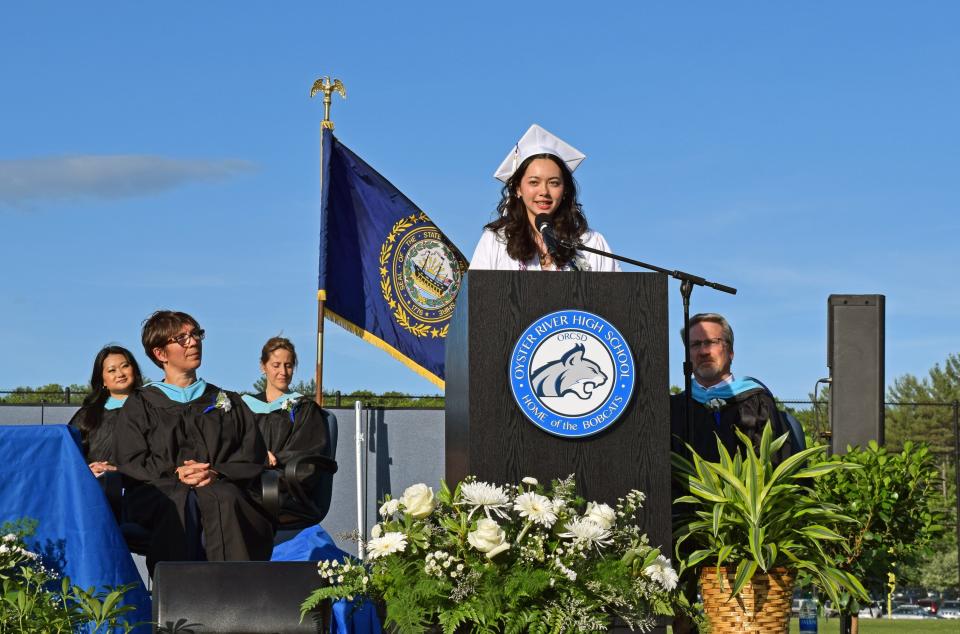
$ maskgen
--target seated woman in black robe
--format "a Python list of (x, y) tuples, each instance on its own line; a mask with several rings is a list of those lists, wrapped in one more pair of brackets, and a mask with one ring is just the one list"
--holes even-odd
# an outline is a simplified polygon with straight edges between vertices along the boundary
[(151, 383), (135, 391), (125, 402), (116, 425), (115, 454), (118, 469), (130, 483), (124, 497), (126, 517), (152, 531), (147, 563), (151, 572), (156, 561), (205, 559), (211, 561), (266, 560), (272, 555), (273, 522), (249, 491), (263, 470), (266, 452), (252, 416), (237, 394), (225, 391), (196, 377), (201, 361), (204, 332), (189, 314), (164, 310), (155, 312), (143, 323), (142, 342), (148, 357), (165, 372), (163, 381)]
[(94, 476), (99, 477), (106, 472), (116, 470), (113, 448), (115, 425), (121, 407), (132, 391), (142, 386), (142, 376), (138, 365), (132, 354), (124, 347), (109, 345), (101, 349), (95, 357), (90, 382), (91, 391), (69, 423), (80, 431), (84, 456)]
[[(293, 457), (301, 455), (328, 455), (329, 447), (328, 429), (324, 419), (325, 412), (311, 399), (289, 389), (298, 359), (294, 346), (287, 338), (273, 337), (263, 346), (260, 359), (260, 367), (266, 381), (264, 392), (254, 395), (245, 395), (241, 398), (254, 415), (268, 451), (268, 467), (282, 469)], [(283, 513), (302, 517), (309, 511), (295, 499), (288, 497), (283, 500)]]

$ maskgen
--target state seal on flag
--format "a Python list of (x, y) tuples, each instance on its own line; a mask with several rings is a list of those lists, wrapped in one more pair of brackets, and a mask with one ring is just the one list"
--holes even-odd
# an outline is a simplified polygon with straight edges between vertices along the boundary
[(570, 309), (547, 314), (530, 324), (517, 341), (512, 352), (509, 369), (512, 392), (517, 405), (528, 420), (541, 429), (554, 435), (573, 438), (590, 436), (610, 427), (624, 412), (631, 399), (636, 379), (634, 357), (626, 341), (615, 326), (599, 315), (582, 310)]
[(446, 337), (467, 263), (447, 241), (445, 237), (425, 214), (418, 212), (402, 218), (395, 223), (382, 244), (380, 258), (380, 279), (381, 291), (394, 319), (405, 330), (419, 337)]

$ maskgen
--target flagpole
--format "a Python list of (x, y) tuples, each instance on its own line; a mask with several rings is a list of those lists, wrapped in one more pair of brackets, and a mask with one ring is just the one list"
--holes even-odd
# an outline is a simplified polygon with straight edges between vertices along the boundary
[[(316, 80), (311, 88), (310, 97), (314, 97), (319, 92), (323, 92), (324, 117), (321, 123), (320, 134), (320, 186), (321, 198), (323, 193), (325, 165), (324, 160), (324, 135), (332, 133), (334, 129), (334, 124), (330, 118), (330, 110), (332, 102), (332, 92), (338, 92), (344, 100), (346, 96), (345, 87), (339, 79), (331, 80), (329, 76), (325, 76)], [(317, 334), (315, 378), (316, 391), (315, 402), (322, 407), (323, 403), (323, 392), (322, 385), (324, 330), (325, 289), (318, 289), (317, 298)]]
[[(316, 390), (315, 393), (315, 401), (318, 406), (323, 407), (323, 392), (322, 388), (323, 370), (324, 319), (325, 292), (322, 290), (318, 290), (317, 297), (317, 327), (315, 381)], [(320, 138), (320, 191), (322, 197), (324, 174), (324, 157), (323, 153), (325, 126), (321, 123)]]

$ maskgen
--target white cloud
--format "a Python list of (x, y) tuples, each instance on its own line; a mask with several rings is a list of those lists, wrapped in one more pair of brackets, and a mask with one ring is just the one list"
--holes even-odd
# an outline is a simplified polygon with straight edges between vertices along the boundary
[(77, 155), (10, 160), (0, 160), (0, 205), (23, 207), (43, 201), (104, 199), (108, 200), (144, 196), (171, 189), (187, 183), (222, 180), (253, 169), (253, 163), (236, 159), (202, 160), (179, 159), (147, 155)]

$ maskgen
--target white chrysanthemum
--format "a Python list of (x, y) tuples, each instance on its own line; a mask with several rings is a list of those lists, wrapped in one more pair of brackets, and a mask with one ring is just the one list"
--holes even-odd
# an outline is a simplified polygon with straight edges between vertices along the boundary
[(533, 477), (529, 476), (522, 478), (522, 482), (529, 485), (533, 486), (537, 486), (539, 483), (537, 479)]
[(481, 507), (489, 519), (491, 511), (504, 519), (508, 517), (503, 508), (509, 508), (510, 501), (509, 496), (503, 488), (486, 482), (469, 482), (461, 485), (460, 491), (461, 495), (461, 500), (458, 504), (471, 507), (470, 516)]
[(400, 501), (397, 499), (392, 499), (383, 503), (380, 508), (379, 512), (382, 517), (388, 517), (396, 514), (399, 509)]
[(592, 520), (587, 518), (576, 518), (564, 524), (565, 532), (559, 534), (560, 537), (574, 540), (574, 541), (598, 546), (605, 545), (609, 545), (612, 543), (610, 531), (602, 527)]
[(653, 580), (659, 583), (665, 590), (670, 591), (675, 589), (678, 582), (678, 575), (672, 567), (670, 560), (661, 555), (652, 563), (644, 569), (644, 573)]
[(514, 510), (518, 511), (521, 516), (540, 524), (547, 528), (551, 528), (557, 519), (557, 516), (552, 502), (544, 496), (533, 492), (526, 492), (517, 497), (514, 504)]
[(2, 541), (7, 543), (15, 541), (17, 538), (16, 534), (12, 533), (9, 533), (4, 536), (3, 535)]
[(373, 559), (405, 550), (407, 544), (406, 537), (402, 532), (388, 532), (377, 538), (371, 539), (367, 544), (367, 548), (368, 558)]
[(378, 538), (382, 536), (382, 528), (380, 524), (375, 524), (371, 530), (371, 538)]

